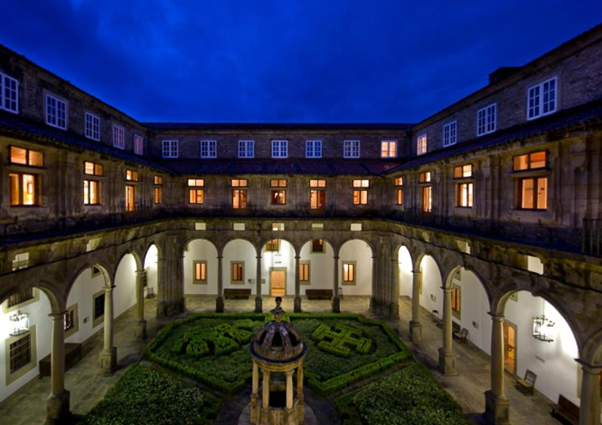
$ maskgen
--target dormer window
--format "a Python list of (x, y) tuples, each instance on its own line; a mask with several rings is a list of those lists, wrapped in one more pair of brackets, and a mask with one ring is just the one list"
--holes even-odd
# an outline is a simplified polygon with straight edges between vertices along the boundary
[(134, 153), (138, 154), (139, 155), (143, 155), (144, 145), (144, 140), (142, 136), (138, 135), (134, 135)]
[(477, 136), (485, 135), (496, 131), (496, 104), (493, 104), (481, 109), (477, 111)]
[(320, 140), (307, 140), (306, 143), (306, 157), (309, 158), (321, 158), (322, 156), (322, 141)]
[(443, 131), (443, 146), (445, 147), (453, 145), (457, 142), (457, 121), (452, 121), (444, 126)]
[(345, 140), (344, 143), (344, 158), (360, 158), (360, 140)]
[(200, 145), (200, 154), (201, 158), (216, 158), (217, 156), (217, 141), (215, 140), (201, 140)]
[(59, 97), (50, 94), (46, 94), (46, 123), (50, 126), (65, 130), (67, 129), (67, 102)]
[(5, 74), (0, 73), (0, 109), (2, 109), (14, 113), (18, 113), (18, 93), (19, 81)]
[(275, 158), (287, 158), (288, 154), (288, 141), (286, 140), (273, 140), (272, 143), (272, 157)]
[(85, 136), (90, 139), (97, 141), (101, 140), (100, 139), (100, 118), (86, 111), (85, 116)]
[(428, 134), (424, 133), (417, 137), (417, 155), (422, 155), (426, 153), (427, 153), (427, 135)]
[(241, 158), (253, 158), (254, 156), (254, 141), (252, 140), (239, 140), (238, 145), (238, 157)]
[(123, 127), (114, 124), (113, 127), (113, 146), (119, 149), (125, 149), (125, 130)]
[(557, 78), (554, 77), (528, 89), (528, 104), (527, 119), (533, 119), (553, 113), (557, 110)]
[(162, 157), (165, 158), (177, 158), (178, 156), (178, 140), (163, 140), (162, 143)]
[(381, 157), (384, 158), (393, 158), (397, 157), (397, 141), (382, 141), (381, 144)]

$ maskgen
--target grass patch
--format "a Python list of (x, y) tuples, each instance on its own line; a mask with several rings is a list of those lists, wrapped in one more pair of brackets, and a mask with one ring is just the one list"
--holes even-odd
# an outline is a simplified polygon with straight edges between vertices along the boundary
[(390, 375), (377, 382), (335, 399), (335, 404), (344, 425), (468, 425), (469, 423), (458, 404), (441, 386), (431, 375), (427, 368), (421, 363), (414, 364)]
[(112, 389), (108, 391), (104, 398), (83, 420), (82, 425), (212, 425), (221, 407), (221, 402), (212, 395), (152, 369), (141, 365), (134, 365), (116, 384)]

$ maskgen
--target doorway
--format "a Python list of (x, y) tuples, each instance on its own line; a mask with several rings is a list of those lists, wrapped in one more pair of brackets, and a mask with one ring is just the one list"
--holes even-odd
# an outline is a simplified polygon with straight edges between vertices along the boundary
[(286, 295), (286, 280), (287, 268), (270, 268), (270, 295), (274, 297), (281, 296), (281, 297)]
[(517, 351), (517, 332), (516, 325), (508, 321), (504, 321), (504, 363), (505, 369), (513, 375), (516, 375)]

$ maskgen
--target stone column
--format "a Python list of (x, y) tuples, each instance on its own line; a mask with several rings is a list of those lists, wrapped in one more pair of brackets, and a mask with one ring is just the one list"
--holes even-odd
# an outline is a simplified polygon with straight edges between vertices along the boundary
[(455, 363), (456, 357), (453, 351), (452, 330), (453, 329), (451, 297), (452, 292), (452, 288), (442, 287), (444, 295), (443, 306), (443, 345), (439, 350), (439, 369), (441, 373), (447, 376), (454, 376), (458, 374), (455, 368)]
[(114, 285), (104, 286), (105, 294), (104, 328), (104, 347), (101, 356), (101, 370), (106, 374), (112, 374), (116, 368), (117, 360), (117, 349), (113, 345), (113, 293)]
[(304, 401), (304, 382), (303, 361), (299, 366), (297, 370), (297, 398), (298, 402), (297, 406), (298, 416), (300, 418), (305, 418)]
[(269, 410), (270, 387), (270, 372), (266, 370), (263, 370), (263, 377), (262, 400), (262, 410), (267, 414), (268, 408)]
[(286, 408), (289, 412), (292, 411), (293, 407), (294, 392), (293, 385), (293, 376), (294, 370), (290, 370), (286, 372)]
[[(391, 261), (390, 275), (391, 285), (390, 289), (391, 297), (390, 305), (389, 310), (389, 319), (393, 319), (395, 320), (399, 319), (399, 294), (400, 290), (399, 273), (399, 265), (398, 258), (392, 258)], [(397, 255), (394, 256), (397, 257)]]
[(580, 360), (576, 360), (580, 363), (583, 373), (581, 387), (581, 399), (580, 408), (579, 425), (600, 425), (601, 406), (600, 381), (600, 376), (602, 372), (602, 365), (592, 366)]
[(70, 415), (70, 396), (69, 392), (65, 390), (65, 363), (64, 332), (64, 311), (63, 313), (51, 314), (52, 322), (51, 370), (51, 393), (47, 401), (47, 425), (59, 425), (66, 422)]
[(145, 319), (144, 304), (144, 281), (146, 278), (147, 271), (143, 269), (144, 270), (136, 270), (136, 285), (137, 307), (137, 323), (135, 329), (135, 336), (143, 340), (147, 339), (147, 323)]
[(387, 283), (382, 280), (382, 271), (379, 262), (378, 263), (379, 258), (373, 254), (372, 259), (371, 291), (370, 304), (370, 311), (374, 314), (382, 314), (382, 295), (381, 297), (383, 286)]
[(334, 273), (333, 292), (332, 309), (333, 313), (340, 313), (340, 302), (338, 290), (339, 279), (338, 275), (339, 271), (339, 258), (336, 254), (333, 258), (334, 262)]
[(261, 283), (262, 275), (262, 256), (258, 254), (257, 258), (256, 279), (256, 288), (255, 309), (255, 313), (262, 313), (262, 281)]
[(412, 301), (412, 319), (410, 322), (410, 340), (414, 342), (420, 342), (422, 339), (422, 329), (419, 317), (420, 309), (420, 292), (419, 283), (422, 276), (422, 271), (414, 271), (413, 274)]
[(221, 313), (219, 312), (224, 312), (225, 306), (223, 295), (223, 256), (218, 254), (217, 259), (218, 263), (217, 284), (218, 288), (217, 289), (218, 294), (216, 300), (216, 312)]
[(257, 407), (259, 388), (259, 368), (256, 362), (253, 359), (253, 367), (252, 384), (251, 407), (251, 423), (257, 423), (258, 418), (257, 411)]
[(300, 256), (296, 254), (295, 259), (295, 288), (294, 311), (296, 313), (300, 313), (302, 310), (301, 306), (300, 287)]
[(501, 315), (497, 315), (490, 313), (492, 317), (491, 365), (491, 389), (485, 392), (486, 402), (486, 410), (484, 416), (486, 423), (493, 425), (505, 425), (509, 424), (509, 402), (505, 395), (504, 384), (504, 348), (503, 329), (504, 317)]
[(164, 255), (159, 252), (157, 263), (157, 294), (156, 317), (161, 318), (166, 317), (167, 306), (166, 301), (167, 295), (167, 291), (166, 284), (167, 286), (166, 267), (166, 261)]

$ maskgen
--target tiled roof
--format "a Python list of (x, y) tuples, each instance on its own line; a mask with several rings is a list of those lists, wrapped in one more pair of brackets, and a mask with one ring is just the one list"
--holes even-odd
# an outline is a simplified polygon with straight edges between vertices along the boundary
[(254, 159), (186, 159), (160, 160), (161, 164), (175, 172), (180, 174), (209, 175), (213, 174), (234, 175), (261, 174), (292, 174), (315, 175), (381, 175), (399, 165), (400, 161), (374, 160), (326, 159), (265, 159), (258, 158)]
[(197, 129), (204, 130), (408, 130), (412, 128), (413, 124), (385, 123), (323, 123), (231, 123), (166, 123), (148, 122), (142, 124), (153, 130), (193, 130)]
[(389, 172), (396, 172), (418, 167), (430, 163), (446, 159), (455, 156), (499, 146), (505, 144), (538, 136), (543, 134), (570, 129), (594, 121), (602, 121), (602, 98), (598, 100), (573, 108), (502, 130), (486, 136), (481, 137), (446, 148), (440, 149), (413, 159), (398, 166)]
[(150, 167), (162, 169), (163, 171), (170, 172), (148, 158), (98, 142), (96, 142), (71, 132), (60, 130), (32, 120), (27, 119), (21, 116), (6, 112), (0, 110), (0, 135), (11, 137), (18, 137), (27, 140), (40, 141), (46, 143), (51, 142), (70, 145), (108, 155), (124, 160), (136, 162)]

